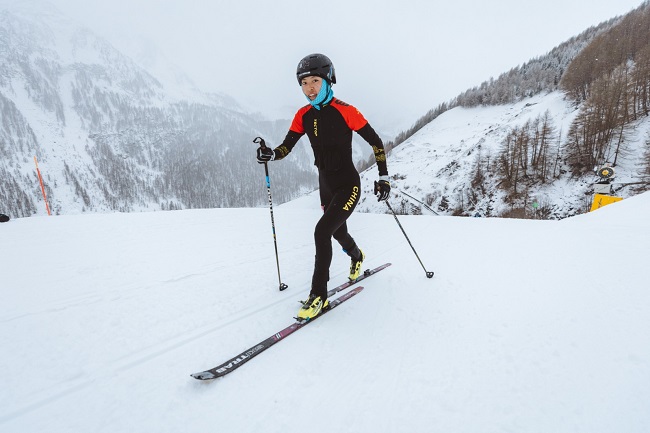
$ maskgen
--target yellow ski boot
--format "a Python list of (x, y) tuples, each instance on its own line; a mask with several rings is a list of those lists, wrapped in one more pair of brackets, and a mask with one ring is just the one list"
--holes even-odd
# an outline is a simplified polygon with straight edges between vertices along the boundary
[(349, 281), (355, 281), (359, 276), (361, 272), (361, 270), (362, 264), (365, 258), (365, 255), (362, 250), (358, 249), (361, 255), (361, 259), (359, 260), (352, 259), (350, 267)]
[(299, 311), (297, 317), (298, 321), (307, 321), (312, 319), (320, 314), (324, 310), (329, 309), (329, 302), (327, 299), (323, 302), (320, 296), (310, 295), (309, 299), (303, 303), (303, 305)]

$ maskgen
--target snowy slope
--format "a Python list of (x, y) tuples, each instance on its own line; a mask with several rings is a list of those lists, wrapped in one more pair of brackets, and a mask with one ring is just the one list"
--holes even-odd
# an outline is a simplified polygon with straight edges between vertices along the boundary
[[(524, 99), (518, 103), (470, 108), (456, 107), (442, 114), (393, 150), (387, 157), (392, 186), (426, 203), (439, 213), (448, 214), (460, 205), (466, 210), (465, 215), (499, 216), (512, 206), (506, 202), (504, 190), (499, 185), (497, 156), (505, 138), (511, 130), (548, 113), (557, 133), (551, 151), (556, 153), (561, 142), (563, 146), (571, 124), (579, 110), (565, 98), (563, 92), (551, 92)], [(560, 160), (557, 167), (558, 177), (552, 182), (536, 185), (529, 190), (525, 202), (528, 207), (535, 201), (552, 209), (551, 217), (557, 219), (582, 213), (589, 209), (593, 195), (593, 184), (597, 179), (596, 175), (579, 178), (572, 177), (566, 162)], [(635, 124), (628, 140), (628, 151), (617, 162), (616, 193), (624, 198), (635, 194), (632, 189), (620, 187), (624, 183), (638, 181), (639, 161), (641, 160), (650, 128), (650, 119), (644, 118)], [(361, 200), (358, 209), (363, 212), (384, 211), (372, 196), (372, 185), (378, 174), (375, 166), (362, 173), (364, 196)], [(482, 188), (488, 193), (480, 194), (477, 202), (472, 202), (471, 197), (479, 188), (472, 186), (472, 178), (479, 156), (487, 176)], [(399, 195), (402, 202), (421, 207), (418, 203), (404, 195)], [(404, 209), (411, 214), (408, 206)]]
[[(647, 287), (650, 197), (649, 192), (585, 215), (558, 221), (409, 216), (399, 218), (426, 265), (436, 272), (434, 279), (427, 279), (391, 216), (355, 213), (349, 223), (353, 234), (366, 253), (368, 267), (391, 261), (393, 266), (363, 283), (365, 290), (338, 309), (264, 353), (229, 376), (210, 383), (195, 381), (188, 374), (213, 366), (289, 324), (308, 288), (313, 257), (312, 229), (320, 211), (313, 195), (276, 208), (281, 270), (289, 290), (278, 292), (268, 209), (231, 209), (23, 218), (0, 225), (0, 236), (5, 254), (0, 265), (0, 338), (3, 350), (0, 367), (0, 432), (299, 432), (647, 432), (650, 425), (650, 293)], [(348, 264), (343, 253), (335, 253), (331, 282), (343, 282)]]

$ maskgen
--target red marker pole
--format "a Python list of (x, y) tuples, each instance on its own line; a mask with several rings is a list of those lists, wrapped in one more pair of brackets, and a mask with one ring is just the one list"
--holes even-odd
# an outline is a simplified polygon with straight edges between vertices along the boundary
[(38, 165), (36, 156), (34, 156), (34, 160), (36, 168), (37, 173), (39, 180), (42, 193), (45, 203), (46, 209), (49, 217), (50, 215), (51, 217), (51, 213), (46, 194), (43, 181)]

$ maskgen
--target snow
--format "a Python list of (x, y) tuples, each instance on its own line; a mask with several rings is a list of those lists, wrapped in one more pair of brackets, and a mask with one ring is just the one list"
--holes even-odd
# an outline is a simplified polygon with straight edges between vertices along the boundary
[[(427, 268), (437, 274), (428, 280), (391, 215), (354, 213), (349, 222), (351, 232), (366, 254), (368, 268), (390, 261), (394, 265), (360, 284), (366, 289), (339, 308), (265, 352), (227, 377), (206, 383), (192, 379), (189, 374), (215, 366), (288, 325), (308, 290), (313, 262), (313, 227), (321, 212), (313, 194), (275, 209), (282, 279), (290, 288), (279, 293), (268, 209), (226, 209), (120, 214), (95, 214), (15, 219), (0, 226), (3, 250), (0, 316), (3, 355), (0, 359), (0, 432), (207, 432), (453, 432), (646, 432), (650, 427), (650, 294), (647, 283), (650, 193), (641, 194), (582, 216), (554, 221), (418, 216), (398, 217)], [(349, 260), (336, 248), (331, 283), (344, 282)]]

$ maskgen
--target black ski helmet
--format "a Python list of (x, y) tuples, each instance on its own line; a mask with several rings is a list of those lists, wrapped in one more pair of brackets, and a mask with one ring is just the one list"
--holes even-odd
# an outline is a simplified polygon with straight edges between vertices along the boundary
[(299, 62), (296, 73), (299, 84), (301, 83), (302, 78), (309, 76), (318, 76), (326, 80), (332, 84), (336, 84), (336, 78), (333, 64), (327, 56), (318, 53), (314, 53), (305, 57)]

